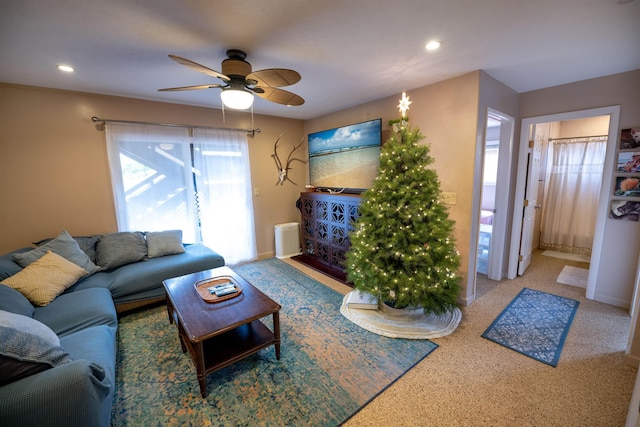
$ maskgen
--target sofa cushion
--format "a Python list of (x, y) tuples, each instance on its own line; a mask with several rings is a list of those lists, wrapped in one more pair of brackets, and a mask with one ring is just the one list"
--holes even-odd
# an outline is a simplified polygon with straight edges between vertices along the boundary
[(102, 368), (89, 360), (77, 359), (70, 362), (6, 385), (2, 387), (0, 403), (0, 418), (3, 426), (55, 426), (74, 427), (97, 426), (109, 427), (115, 385), (106, 375)]
[(47, 251), (51, 251), (59, 255), (76, 264), (85, 270), (90, 274), (94, 273), (100, 269), (94, 264), (86, 253), (82, 250), (78, 244), (66, 230), (63, 230), (59, 236), (48, 242), (30, 251), (13, 255), (13, 260), (23, 267), (27, 267), (30, 264), (43, 256)]
[(174, 277), (223, 266), (225, 262), (223, 257), (202, 244), (185, 245), (185, 253), (149, 259), (146, 261), (129, 264), (108, 272), (103, 271), (82, 279), (72, 288), (75, 293), (81, 289), (100, 287), (105, 287), (109, 289), (116, 305), (129, 302), (164, 296), (163, 280)]
[(29, 317), (5, 311), (0, 311), (0, 386), (68, 362), (72, 360), (70, 355), (60, 347), (60, 342), (57, 336), (50, 328), (38, 321)]
[(147, 256), (147, 246), (143, 234), (139, 232), (118, 232), (102, 235), (99, 239), (96, 245), (96, 260), (99, 266), (106, 270), (111, 270), (124, 265), (140, 261)]
[(33, 317), (35, 309), (28, 299), (17, 290), (5, 285), (0, 284), (0, 310), (2, 310), (23, 315), (29, 317)]
[(70, 354), (73, 359), (84, 359), (88, 360), (102, 368), (111, 384), (115, 384), (116, 349), (117, 343), (117, 328), (105, 325), (100, 325), (86, 328), (75, 333), (60, 337), (61, 346)]
[(0, 280), (5, 279), (13, 275), (22, 270), (22, 267), (13, 260), (14, 255), (32, 250), (32, 248), (23, 248), (18, 250), (10, 252), (1, 256), (0, 257)]
[(145, 233), (147, 245), (148, 258), (152, 258), (175, 254), (183, 253), (185, 250), (182, 241), (182, 230), (165, 230), (167, 231), (153, 232), (147, 232)]
[[(33, 318), (49, 326), (61, 339), (65, 336), (95, 326), (106, 325), (115, 329), (117, 325), (117, 317), (115, 307), (108, 289), (98, 288), (90, 288), (60, 295), (48, 306), (37, 308)], [(72, 355), (71, 351), (67, 349)]]
[(72, 285), (79, 279), (87, 274), (87, 271), (83, 269), (76, 264), (67, 260), (54, 252), (48, 251), (45, 255), (30, 264), (25, 268), (12, 276), (0, 282), (19, 291), (32, 303), (37, 306), (43, 306), (48, 304), (65, 290)]

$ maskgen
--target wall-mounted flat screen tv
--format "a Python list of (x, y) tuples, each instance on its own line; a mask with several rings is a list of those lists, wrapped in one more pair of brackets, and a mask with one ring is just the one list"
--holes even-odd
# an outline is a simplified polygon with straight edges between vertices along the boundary
[(381, 118), (315, 133), (308, 134), (310, 184), (320, 189), (331, 189), (354, 193), (359, 193), (371, 187), (378, 172), (382, 139)]

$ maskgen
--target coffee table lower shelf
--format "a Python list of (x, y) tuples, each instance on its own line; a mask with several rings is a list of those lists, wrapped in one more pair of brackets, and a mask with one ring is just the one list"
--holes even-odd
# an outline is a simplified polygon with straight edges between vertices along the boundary
[(192, 342), (184, 335), (180, 333), (180, 338), (188, 350), (196, 366), (196, 372), (202, 395), (205, 398), (207, 393), (206, 376), (210, 373), (230, 365), (255, 353), (264, 348), (275, 345), (276, 359), (280, 360), (280, 341), (271, 330), (264, 325), (260, 320), (254, 320), (229, 331), (212, 337), (201, 342)]

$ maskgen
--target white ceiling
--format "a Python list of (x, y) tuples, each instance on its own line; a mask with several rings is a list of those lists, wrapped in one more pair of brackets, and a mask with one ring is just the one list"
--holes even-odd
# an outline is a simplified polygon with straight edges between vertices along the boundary
[[(300, 83), (284, 88), (302, 96), (307, 102), (300, 107), (287, 107), (256, 98), (254, 112), (290, 118), (308, 119), (481, 69), (519, 93), (640, 68), (640, 1), (604, 0), (258, 0), (0, 0), (0, 82), (40, 86), (220, 108), (219, 89), (163, 93), (157, 92), (158, 88), (214, 83), (220, 81), (169, 60), (168, 54), (180, 55), (219, 71), (227, 48), (244, 49), (254, 70), (276, 67), (296, 69), (302, 76)], [(440, 51), (426, 53), (423, 46), (430, 38), (444, 41)], [(55, 67), (63, 62), (76, 68), (73, 74), (62, 74)]]

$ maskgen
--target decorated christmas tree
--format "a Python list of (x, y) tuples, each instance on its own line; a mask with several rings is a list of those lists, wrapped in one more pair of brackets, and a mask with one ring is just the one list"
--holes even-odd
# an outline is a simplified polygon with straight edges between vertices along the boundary
[(355, 288), (376, 296), (380, 303), (386, 302), (396, 308), (407, 307), (423, 307), (425, 313), (441, 314), (456, 309), (460, 278), (458, 272), (460, 262), (453, 236), (454, 222), (449, 219), (447, 209), (439, 200), (441, 195), (440, 185), (436, 171), (428, 167), (434, 160), (429, 154), (429, 145), (417, 144), (424, 138), (420, 131), (409, 127), (405, 115), (409, 102), (404, 93), (399, 107), (403, 118), (382, 148), (378, 175), (372, 187), (363, 193), (357, 222), (350, 236), (351, 248), (347, 255), (347, 275)]

